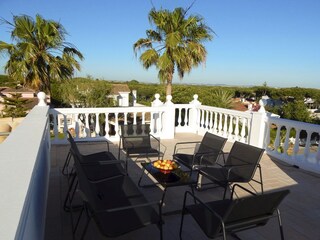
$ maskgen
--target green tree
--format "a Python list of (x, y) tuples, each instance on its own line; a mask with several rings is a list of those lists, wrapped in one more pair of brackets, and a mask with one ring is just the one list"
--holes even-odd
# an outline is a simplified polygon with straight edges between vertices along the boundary
[(308, 111), (306, 106), (303, 101), (293, 101), (295, 102), (290, 102), (285, 104), (282, 108), (282, 113), (280, 116), (283, 118), (299, 121), (306, 122), (311, 122), (311, 119), (309, 111)]
[(83, 59), (83, 55), (72, 44), (65, 42), (65, 37), (67, 33), (63, 26), (59, 23), (51, 20), (45, 20), (40, 15), (36, 15), (35, 21), (32, 17), (25, 15), (13, 16), (13, 22), (2, 19), (2, 23), (8, 24), (12, 29), (11, 34), (12, 44), (0, 41), (0, 53), (8, 53), (9, 59), (5, 66), (5, 70), (11, 78), (19, 81), (25, 85), (34, 89), (51, 93), (51, 82), (67, 79), (72, 77), (75, 69), (80, 70), (80, 65), (76, 58)]
[(148, 69), (152, 66), (155, 66), (158, 70), (158, 77), (161, 83), (166, 83), (166, 95), (171, 95), (172, 89), (172, 82), (175, 70), (176, 70), (181, 80), (184, 77), (185, 73), (189, 73), (192, 69), (200, 64), (205, 62), (207, 53), (205, 48), (202, 42), (212, 39), (211, 30), (204, 22), (202, 17), (194, 15), (187, 16), (189, 9), (175, 8), (172, 12), (168, 10), (157, 10), (153, 7), (149, 13), (149, 22), (155, 26), (155, 30), (151, 29), (147, 30), (146, 33), (147, 37), (140, 39), (134, 43), (133, 47), (136, 54), (140, 50), (145, 50), (140, 56), (140, 60), (144, 68)]
[(6, 117), (10, 117), (14, 118), (19, 117), (24, 117), (27, 115), (27, 111), (28, 109), (26, 106), (26, 104), (30, 103), (30, 100), (28, 99), (22, 99), (21, 96), (23, 95), (16, 93), (18, 94), (13, 94), (13, 96), (11, 97), (4, 97), (4, 103), (5, 107), (3, 111), (4, 112), (3, 116)]
[(232, 92), (224, 90), (219, 89), (212, 92), (208, 93), (207, 97), (204, 99), (203, 104), (221, 108), (231, 109), (233, 105), (233, 99), (234, 95)]

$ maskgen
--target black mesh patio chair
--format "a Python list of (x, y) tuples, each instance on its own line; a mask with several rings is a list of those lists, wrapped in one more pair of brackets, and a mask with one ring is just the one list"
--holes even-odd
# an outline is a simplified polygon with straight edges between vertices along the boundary
[(74, 235), (75, 235), (80, 224), (83, 213), (86, 213), (87, 219), (80, 238), (84, 239), (91, 220), (93, 219), (101, 233), (107, 237), (116, 237), (149, 225), (151, 224), (155, 224), (159, 227), (160, 233), (160, 239), (162, 239), (162, 223), (160, 202), (148, 202), (137, 186), (135, 184), (128, 175), (121, 176), (106, 180), (97, 182), (91, 182), (87, 177), (83, 166), (77, 158), (79, 157), (72, 151), (72, 153), (75, 159), (75, 168), (78, 180), (78, 190), (79, 194), (82, 198), (84, 204), (82, 210), (79, 215), (76, 223), (72, 230)]
[[(180, 142), (176, 144), (174, 150), (173, 159), (177, 161), (185, 166), (191, 170), (197, 169), (200, 166), (204, 166), (211, 165), (215, 164), (219, 157), (224, 157), (222, 150), (227, 140), (227, 139), (208, 132), (206, 132), (201, 141), (187, 142)], [(198, 149), (194, 154), (183, 153), (181, 150), (191, 149), (190, 148), (194, 149), (196, 144), (200, 145)]]
[(136, 157), (136, 159), (143, 157), (149, 160), (149, 157), (156, 157), (159, 159), (161, 154), (160, 149), (160, 140), (154, 136), (150, 132), (150, 125), (146, 124), (142, 124), (138, 125), (121, 125), (120, 128), (120, 134), (119, 132), (120, 138), (119, 147), (118, 158), (120, 158), (120, 151), (122, 150), (126, 153), (126, 158), (132, 157)]
[[(71, 135), (68, 131), (68, 140), (71, 146), (70, 149), (70, 153), (73, 152), (72, 156), (76, 155), (78, 157), (72, 159), (76, 160), (76, 158), (83, 167), (83, 170), (85, 174), (89, 181), (94, 182), (105, 181), (103, 180), (111, 179), (115, 177), (127, 175), (126, 161), (120, 160), (116, 160), (112, 153), (107, 152), (103, 152), (86, 155), (82, 155), (79, 150), (76, 143)], [(64, 205), (64, 210), (69, 211), (74, 194), (77, 188), (77, 177), (75, 172), (73, 172), (69, 182), (69, 187), (65, 198)]]
[[(289, 190), (282, 190), (280, 191), (273, 192), (237, 199), (229, 199), (207, 202), (205, 203), (195, 196), (190, 192), (186, 192), (185, 194), (182, 212), (180, 231), (180, 239), (182, 239), (182, 232), (185, 214), (190, 214), (194, 219), (208, 238), (215, 238), (221, 236), (226, 240), (227, 238), (227, 233), (238, 238), (235, 234), (238, 232), (258, 227), (265, 226), (271, 218), (276, 217), (278, 218), (281, 239), (284, 240), (282, 221), (278, 207), (284, 198), (289, 194)], [(197, 202), (195, 204), (187, 206), (186, 204), (188, 195)]]
[[(108, 141), (104, 141), (104, 142), (106, 145), (106, 151), (103, 151), (90, 154), (86, 155), (81, 154), (79, 150), (77, 148), (77, 152), (81, 155), (81, 158), (80, 158), (82, 162), (92, 162), (108, 160), (117, 160), (117, 159), (110, 151), (110, 147)], [(66, 176), (69, 176), (69, 167), (71, 159), (71, 152), (69, 151), (66, 158), (64, 165), (62, 169), (62, 174)], [(76, 146), (76, 142), (73, 138), (72, 135), (68, 130), (67, 133), (68, 139), (72, 138), (74, 143), (74, 147), (78, 147)], [(87, 141), (83, 142), (84, 141), (81, 141), (77, 143), (87, 143)]]
[[(201, 175), (205, 177), (210, 180), (214, 184), (224, 188), (224, 194), (223, 198), (225, 198), (227, 189), (234, 183), (250, 183), (250, 180), (260, 184), (261, 188), (261, 192), (263, 193), (263, 184), (261, 167), (259, 163), (264, 152), (264, 149), (259, 148), (243, 143), (236, 141), (233, 145), (225, 163), (223, 164), (216, 163), (214, 166), (201, 167), (199, 171), (198, 178)], [(253, 179), (257, 168), (259, 169), (260, 180)]]

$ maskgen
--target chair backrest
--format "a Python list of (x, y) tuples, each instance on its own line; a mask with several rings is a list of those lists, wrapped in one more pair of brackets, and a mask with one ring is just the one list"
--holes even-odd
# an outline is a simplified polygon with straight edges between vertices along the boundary
[(208, 132), (206, 132), (203, 138), (197, 151), (197, 153), (206, 153), (210, 152), (204, 159), (211, 162), (215, 162), (219, 156), (227, 140), (227, 139)]
[(264, 152), (264, 149), (263, 149), (250, 145), (240, 142), (236, 141), (233, 145), (231, 149), (225, 164), (227, 166), (235, 166), (244, 165), (244, 167), (238, 167), (233, 169), (232, 173), (237, 175), (241, 177), (244, 181), (248, 181), (251, 180), (255, 173), (257, 167), (261, 159)]
[(216, 150), (221, 151), (224, 146), (227, 140), (227, 139), (216, 135), (208, 132), (206, 132), (200, 144), (199, 148), (197, 152), (208, 152), (212, 150)]
[(130, 124), (128, 125), (121, 125), (120, 127), (121, 131), (120, 135), (123, 137), (140, 136), (149, 136), (150, 134), (150, 125), (148, 124), (142, 124), (136, 125)]
[(279, 191), (252, 196), (233, 200), (229, 207), (229, 209), (223, 217), (225, 221), (227, 228), (232, 229), (232, 227), (237, 228), (249, 227), (251, 225), (262, 225), (266, 224), (270, 217), (272, 217), (274, 213), (284, 198), (289, 194), (290, 190), (282, 190)]
[[(76, 171), (79, 187), (78, 185), (78, 189), (82, 198), (83, 201), (87, 202), (92, 204), (97, 202), (95, 198), (95, 194), (93, 193), (97, 192), (95, 185), (90, 183), (85, 173), (81, 164), (81, 162), (78, 155), (74, 150), (76, 149), (72, 148), (71, 147), (70, 151), (73, 157), (74, 161), (74, 166)], [(73, 139), (74, 138), (69, 138), (72, 139), (71, 141), (73, 141)]]
[(151, 146), (150, 131), (150, 125), (146, 124), (141, 124), (139, 125), (121, 125), (120, 130), (121, 128), (121, 131), (120, 136), (122, 140), (122, 144), (124, 149), (133, 148), (143, 148), (147, 147), (147, 148)]
[(68, 131), (67, 130), (68, 140), (71, 146), (71, 150), (72, 149), (74, 154), (77, 155), (77, 156), (80, 162), (81, 160), (82, 162), (82, 155), (79, 150), (76, 143), (73, 138), (72, 134)]

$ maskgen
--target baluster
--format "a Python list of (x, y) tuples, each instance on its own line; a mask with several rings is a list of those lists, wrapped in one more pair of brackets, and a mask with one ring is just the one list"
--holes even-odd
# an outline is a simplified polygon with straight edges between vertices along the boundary
[(284, 144), (283, 148), (284, 146), (284, 151), (285, 155), (288, 155), (289, 142), (291, 127), (286, 127), (286, 135)]
[(127, 125), (128, 113), (129, 112), (125, 112), (124, 115), (124, 125)]
[(79, 125), (80, 118), (79, 120), (79, 114), (75, 114), (75, 139), (78, 139), (80, 135), (79, 130), (80, 132), (81, 121)]
[(300, 135), (301, 129), (296, 129), (295, 144), (294, 143), (293, 155), (296, 156), (297, 156), (299, 151), (299, 147)]
[(197, 130), (201, 127), (199, 126), (200, 124), (200, 120), (201, 116), (200, 117), (201, 113), (201, 110), (197, 108), (196, 111), (197, 111), (197, 115), (196, 124)]
[(224, 122), (223, 126), (224, 124), (223, 129), (223, 136), (226, 137), (227, 137), (228, 133), (228, 115), (226, 114), (224, 114)]
[(268, 124), (267, 123), (266, 130), (266, 134), (264, 143), (264, 147), (265, 149), (269, 148), (270, 140), (270, 134), (271, 128), (270, 126), (272, 125)]
[(114, 125), (115, 129), (115, 135), (118, 136), (119, 134), (119, 115), (118, 117), (119, 113), (115, 113), (115, 127)]
[(219, 115), (218, 131), (219, 135), (220, 135), (224, 134), (222, 132), (222, 113), (218, 113)]
[(109, 132), (109, 113), (106, 112), (105, 115), (105, 136), (107, 136), (109, 138), (110, 137)]
[(280, 135), (282, 126), (280, 125), (278, 126), (277, 124), (277, 130), (276, 135), (275, 144), (274, 148), (275, 146), (275, 151), (278, 152), (278, 148), (280, 147)]
[(91, 137), (90, 131), (89, 120), (89, 115), (87, 112), (85, 115), (85, 137)]
[(213, 124), (213, 113), (214, 112), (210, 111), (210, 116), (209, 127), (211, 132), (212, 132)]
[(134, 120), (133, 124), (136, 125), (137, 123), (137, 112), (134, 112)]
[(188, 108), (185, 108), (184, 124), (185, 127), (189, 125), (188, 118)]
[(68, 129), (67, 122), (67, 115), (63, 115), (64, 119), (63, 133), (63, 134), (67, 134), (66, 133)]
[(177, 127), (181, 127), (181, 119), (182, 109), (180, 108), (178, 108), (178, 116), (177, 123), (178, 123)]
[(217, 121), (218, 123), (217, 118), (218, 113), (216, 112), (214, 112), (214, 118), (213, 133), (216, 134), (217, 134)]
[(206, 115), (205, 126), (208, 131), (209, 129), (209, 111), (206, 111)]
[(246, 120), (248, 119), (244, 118), (242, 120), (241, 136), (240, 141), (242, 142), (246, 142), (245, 140), (245, 136), (246, 130), (245, 132), (246, 126)]
[(231, 114), (229, 117), (229, 122), (228, 137), (230, 139), (232, 139), (233, 127), (233, 117)]
[(97, 113), (95, 115), (96, 122), (95, 120), (95, 131), (96, 137), (100, 135), (100, 126), (99, 115), (101, 114)]
[(234, 138), (237, 142), (239, 139), (239, 118), (237, 115), (236, 118), (235, 129), (234, 134), (235, 134)]
[(304, 155), (306, 159), (309, 155), (310, 151), (310, 144), (311, 144), (310, 142), (312, 133), (311, 131), (307, 131), (307, 139), (304, 151)]
[(204, 122), (205, 114), (204, 110), (201, 110), (201, 120), (200, 124), (201, 128), (204, 128)]

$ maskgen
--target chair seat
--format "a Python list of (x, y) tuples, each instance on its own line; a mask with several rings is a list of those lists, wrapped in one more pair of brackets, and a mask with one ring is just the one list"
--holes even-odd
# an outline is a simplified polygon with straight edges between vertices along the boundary
[[(221, 231), (221, 227), (219, 219), (216, 217), (200, 204), (196, 204), (198, 205), (194, 205), (186, 206), (186, 210), (192, 215), (195, 220), (199, 225), (203, 231), (208, 237), (213, 238)], [(224, 216), (228, 210), (230, 205), (231, 203), (232, 205), (232, 200), (227, 199), (229, 200), (223, 200), (212, 202), (206, 203), (209, 208), (210, 208), (220, 216)]]
[(115, 177), (121, 175), (125, 175), (126, 173), (123, 167), (120, 163), (118, 164), (105, 164), (95, 163), (97, 164), (88, 165), (84, 164), (83, 167), (83, 169), (87, 177), (90, 181), (97, 181), (108, 178)]
[(81, 155), (81, 163), (93, 162), (109, 160), (117, 160), (115, 156), (110, 152), (104, 151), (100, 152), (94, 153), (87, 155)]
[(148, 206), (112, 211), (113, 209), (149, 203), (129, 176), (124, 176), (105, 181), (95, 184), (91, 184), (91, 189), (95, 194), (94, 200), (90, 202), (93, 209), (93, 217), (98, 226), (103, 234), (110, 237), (115, 237), (151, 224), (159, 223), (159, 216), (153, 207)]
[(110, 237), (116, 237), (124, 234), (129, 232), (151, 224), (155, 224), (159, 223), (159, 216), (153, 207), (149, 206), (134, 209), (130, 209), (121, 211), (107, 213), (99, 213), (94, 216), (94, 220), (95, 220), (100, 230), (105, 236)]
[(144, 156), (145, 154), (152, 155), (159, 155), (159, 151), (153, 148), (147, 147), (134, 147), (132, 148), (127, 148), (126, 151), (128, 155), (135, 155), (133, 154), (139, 155), (143, 154)]

